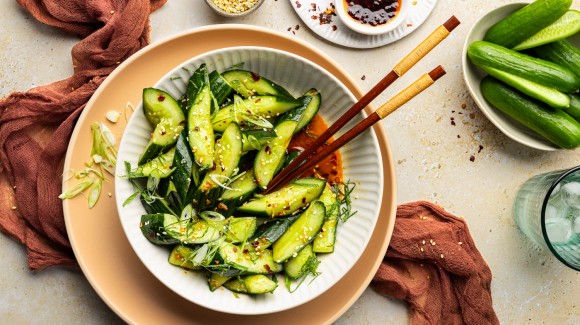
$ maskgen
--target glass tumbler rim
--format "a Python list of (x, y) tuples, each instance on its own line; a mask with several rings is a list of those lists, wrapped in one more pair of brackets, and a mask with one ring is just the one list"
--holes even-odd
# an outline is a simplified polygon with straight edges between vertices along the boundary
[(547, 246), (552, 253), (560, 262), (576, 271), (580, 271), (580, 268), (573, 265), (560, 256), (553, 246), (548, 236), (545, 221), (545, 214), (548, 202), (553, 191), (560, 182), (565, 178), (571, 174), (575, 172), (580, 171), (580, 166), (576, 166), (569, 169), (562, 174), (556, 179), (552, 183), (547, 191), (542, 203), (541, 214), (541, 222), (542, 234)]

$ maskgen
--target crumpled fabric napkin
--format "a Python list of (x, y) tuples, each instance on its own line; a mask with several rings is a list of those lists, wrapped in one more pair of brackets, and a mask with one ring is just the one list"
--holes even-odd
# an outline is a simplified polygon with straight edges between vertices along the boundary
[(425, 201), (418, 201), (398, 206), (393, 234), (385, 257), (370, 286), (377, 292), (407, 301), (409, 310), (411, 324), (500, 324), (493, 308), (490, 289), (492, 277), (491, 271), (474, 244), (465, 221), (447, 212), (441, 207)]
[(28, 248), (28, 267), (34, 271), (54, 265), (72, 265), (76, 264), (66, 232), (61, 201), (58, 197), (61, 191), (62, 166), (70, 137), (76, 121), (92, 94), (108, 75), (124, 60), (149, 43), (149, 14), (164, 4), (167, 0), (17, 0), (20, 5), (39, 21), (77, 35), (83, 39), (72, 48), (72, 61), (75, 72), (70, 78), (23, 92), (16, 92), (0, 100), (0, 216), (0, 230), (21, 242)]

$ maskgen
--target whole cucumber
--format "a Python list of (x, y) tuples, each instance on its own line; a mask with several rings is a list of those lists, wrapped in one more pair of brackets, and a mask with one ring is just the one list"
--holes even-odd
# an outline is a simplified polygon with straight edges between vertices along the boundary
[(569, 69), (579, 77), (580, 77), (580, 50), (572, 44), (566, 40), (561, 40), (550, 43), (531, 49), (534, 56), (552, 62)]
[(571, 6), (573, 0), (536, 0), (510, 15), (497, 23), (490, 28), (485, 35), (484, 40), (493, 43), (509, 48), (512, 48), (551, 24), (563, 15)]
[(547, 139), (560, 147), (567, 149), (573, 149), (580, 145), (580, 124), (570, 116), (561, 110), (551, 108), (517, 91), (492, 77), (488, 76), (481, 81), (480, 87), (484, 98), (501, 111)]
[(536, 83), (565, 92), (574, 92), (580, 88), (580, 77), (576, 76), (572, 71), (555, 63), (540, 59), (514, 51), (498, 45), (484, 41), (476, 41), (470, 45), (467, 52), (471, 62), (477, 66), (488, 66), (535, 82)]
[(568, 94), (570, 98), (570, 103), (569, 107), (561, 109), (565, 112), (579, 122), (580, 122), (580, 96), (576, 94)]

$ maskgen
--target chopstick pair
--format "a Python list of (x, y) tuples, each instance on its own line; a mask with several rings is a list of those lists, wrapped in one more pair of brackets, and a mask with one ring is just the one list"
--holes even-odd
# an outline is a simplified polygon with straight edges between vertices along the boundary
[(454, 30), (460, 23), (457, 17), (453, 16), (433, 32), (415, 48), (402, 60), (380, 81), (345, 113), (284, 169), (270, 181), (264, 193), (268, 193), (278, 189), (288, 182), (294, 179), (310, 169), (333, 152), (337, 150), (371, 126), (391, 113), (427, 88), (446, 73), (442, 67), (438, 66), (430, 72), (421, 77), (408, 87), (380, 107), (361, 122), (313, 156), (314, 152), (325, 144), (331, 137), (374, 99), (396, 80), (401, 77)]

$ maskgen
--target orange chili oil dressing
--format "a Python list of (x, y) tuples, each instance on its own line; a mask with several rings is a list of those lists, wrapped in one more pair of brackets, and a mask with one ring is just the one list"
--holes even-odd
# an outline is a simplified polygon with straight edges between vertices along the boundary
[(344, 0), (346, 4), (345, 8), (350, 17), (362, 24), (367, 24), (371, 26), (379, 26), (387, 23), (397, 15), (400, 7), (400, 0)]
[[(343, 181), (342, 159), (339, 152), (336, 151), (323, 160), (312, 169), (304, 173), (302, 177), (312, 176), (326, 179), (332, 183), (339, 183)], [(321, 116), (315, 114), (315, 116), (308, 125), (293, 137), (289, 145), (289, 151), (298, 150), (302, 150), (310, 145), (328, 128)], [(327, 141), (327, 143), (333, 142), (332, 138)], [(317, 152), (320, 151), (321, 147)]]

